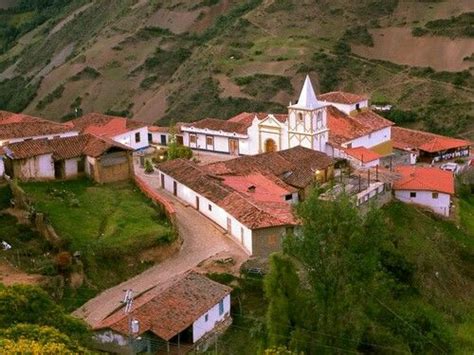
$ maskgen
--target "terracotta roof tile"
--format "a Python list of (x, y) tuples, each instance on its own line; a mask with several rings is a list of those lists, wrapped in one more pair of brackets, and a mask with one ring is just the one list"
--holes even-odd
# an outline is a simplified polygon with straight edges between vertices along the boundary
[(321, 101), (337, 103), (344, 104), (355, 104), (368, 99), (364, 96), (351, 93), (339, 91), (334, 91), (336, 92), (330, 92), (318, 95), (318, 99)]
[(370, 110), (363, 110), (354, 115), (349, 115), (332, 106), (328, 106), (328, 112), (329, 142), (334, 145), (339, 146), (344, 143), (349, 141), (369, 134), (384, 128), (392, 126), (394, 123), (386, 119)]
[(121, 117), (113, 116), (97, 113), (90, 113), (78, 118), (67, 122), (67, 124), (83, 133), (89, 133), (98, 136), (112, 138), (118, 135), (134, 130), (138, 129), (149, 126), (145, 123)]
[(74, 131), (70, 126), (36, 117), (23, 114), (18, 114), (4, 111), (0, 111), (0, 139), (6, 140), (14, 138), (24, 138), (41, 136), (59, 134)]
[(130, 148), (106, 138), (93, 136), (89, 134), (83, 135), (51, 139), (45, 139), (31, 140), (9, 144), (4, 147), (6, 154), (12, 159), (24, 159), (45, 154), (52, 154), (54, 160), (61, 160), (68, 159), (85, 155), (92, 157), (99, 157), (111, 148), (117, 148), (127, 150), (132, 150)]
[(169, 131), (169, 127), (152, 126), (148, 126), (149, 133), (150, 132), (155, 132), (164, 133), (168, 133)]
[(346, 148), (344, 151), (350, 156), (362, 162), (363, 163), (367, 163), (381, 158), (382, 156), (379, 154), (365, 147), (360, 146), (362, 147), (350, 148)]
[(398, 166), (394, 170), (401, 175), (401, 178), (395, 182), (393, 188), (396, 190), (414, 190), (433, 191), (454, 195), (454, 176), (452, 172), (442, 170), (438, 168), (434, 167), (406, 166)]
[[(138, 320), (140, 325), (140, 334), (150, 331), (162, 339), (169, 340), (187, 328), (228, 295), (233, 290), (229, 287), (215, 282), (195, 272), (188, 272), (137, 297), (134, 301), (134, 305), (130, 314), (132, 318)], [(127, 316), (122, 309), (118, 309), (94, 328), (95, 330), (104, 329), (111, 329), (125, 335), (129, 332)]]
[(431, 133), (399, 127), (392, 127), (392, 138), (394, 143), (394, 147), (404, 150), (420, 149), (421, 150), (432, 153), (452, 149), (467, 147), (471, 145), (472, 143), (468, 141), (451, 137), (447, 137)]

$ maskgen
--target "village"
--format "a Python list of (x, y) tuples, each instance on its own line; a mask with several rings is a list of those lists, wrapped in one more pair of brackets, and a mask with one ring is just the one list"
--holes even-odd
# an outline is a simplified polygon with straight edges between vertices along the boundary
[[(161, 207), (184, 242), (171, 258), (155, 265), (133, 278), (102, 292), (73, 312), (74, 316), (84, 320), (93, 330), (98, 349), (117, 353), (148, 352), (176, 353), (182, 351), (207, 349), (232, 323), (231, 296), (232, 288), (207, 277), (197, 266), (210, 258), (219, 261), (232, 260), (234, 273), (244, 264), (255, 272), (263, 272), (260, 266), (273, 253), (281, 250), (284, 238), (298, 232), (300, 222), (293, 209), (317, 188), (320, 199), (330, 201), (347, 194), (362, 215), (371, 206), (382, 206), (393, 200), (415, 205), (445, 219), (454, 219), (457, 213), (456, 176), (474, 169), (472, 142), (465, 140), (397, 126), (372, 108), (367, 96), (337, 91), (316, 95), (310, 77), (306, 76), (299, 95), (289, 104), (287, 113), (241, 113), (226, 120), (206, 118), (190, 123), (175, 122), (168, 128), (125, 118), (91, 112), (63, 123), (18, 113), (0, 112), (0, 174), (7, 183), (89, 179), (97, 184), (114, 184), (121, 181), (132, 181), (146, 197)], [(171, 158), (171, 146), (187, 153)]]

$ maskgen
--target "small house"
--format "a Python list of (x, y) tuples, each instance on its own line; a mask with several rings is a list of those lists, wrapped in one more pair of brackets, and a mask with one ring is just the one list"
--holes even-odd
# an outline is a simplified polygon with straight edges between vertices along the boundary
[(38, 139), (9, 144), (4, 147), (5, 155), (4, 159), (5, 165), (5, 172), (8, 176), (22, 180), (39, 180), (70, 179), (85, 175), (97, 182), (104, 183), (130, 179), (133, 174), (132, 149), (109, 139), (97, 137), (89, 134), (51, 139)]
[(427, 207), (436, 213), (445, 216), (450, 216), (451, 197), (454, 195), (454, 176), (452, 172), (442, 170), (435, 167), (407, 166), (399, 166), (394, 169), (400, 176), (399, 180), (395, 181), (393, 185), (394, 194), (396, 198), (403, 202), (416, 204)]
[(160, 353), (172, 351), (175, 353), (184, 352), (209, 339), (211, 334), (224, 331), (232, 322), (230, 309), (231, 305), (231, 288), (211, 280), (205, 276), (195, 272), (191, 271), (174, 278), (145, 292), (134, 299), (129, 313), (125, 312), (124, 307), (118, 309), (93, 328), (98, 349), (110, 352), (125, 353), (132, 347), (135, 352)]

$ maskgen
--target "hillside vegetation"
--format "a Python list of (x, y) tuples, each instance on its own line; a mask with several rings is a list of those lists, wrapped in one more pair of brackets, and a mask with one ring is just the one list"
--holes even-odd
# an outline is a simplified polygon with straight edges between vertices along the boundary
[[(75, 0), (66, 3), (58, 0), (50, 7), (36, 11), (33, 19), (22, 3), (0, 13), (9, 25), (15, 28), (11, 37), (0, 37), (8, 43), (0, 57), (0, 108), (15, 111), (23, 111), (57, 120), (67, 120), (76, 107), (86, 113), (92, 111), (107, 112), (163, 124), (173, 121), (188, 121), (209, 117), (225, 118), (242, 111), (261, 111), (284, 112), (289, 102), (295, 100), (305, 74), (310, 74), (319, 92), (338, 89), (367, 94), (395, 105), (399, 110), (416, 112), (418, 119), (409, 126), (474, 138), (474, 83), (471, 57), (474, 52), (474, 45), (466, 40), (472, 25), (473, 3), (465, 0), (408, 2), (402, 1), (363, 0), (358, 2), (318, 0), (244, 0), (186, 1), (122, 0), (94, 2)], [(401, 45), (401, 49), (395, 52), (386, 46), (392, 43)], [(429, 68), (432, 58), (436, 58), (436, 70)], [(446, 36), (450, 37), (449, 52), (445, 46)]]

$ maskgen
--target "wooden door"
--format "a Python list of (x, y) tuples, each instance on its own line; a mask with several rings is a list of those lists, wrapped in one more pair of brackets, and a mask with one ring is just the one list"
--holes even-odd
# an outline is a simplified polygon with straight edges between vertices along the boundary
[(177, 182), (175, 181), (173, 181), (173, 192), (174, 196), (177, 196)]
[(272, 139), (267, 139), (265, 142), (265, 152), (274, 152), (278, 149), (277, 148), (275, 141)]
[(200, 207), (200, 203), (199, 198), (200, 197), (196, 196), (196, 208), (199, 212)]
[(239, 141), (238, 139), (234, 139), (230, 138), (229, 141), (229, 153), (232, 155), (238, 155), (239, 153)]
[(160, 175), (161, 181), (161, 188), (163, 188), (164, 190), (165, 186), (165, 179), (164, 174), (162, 174)]

